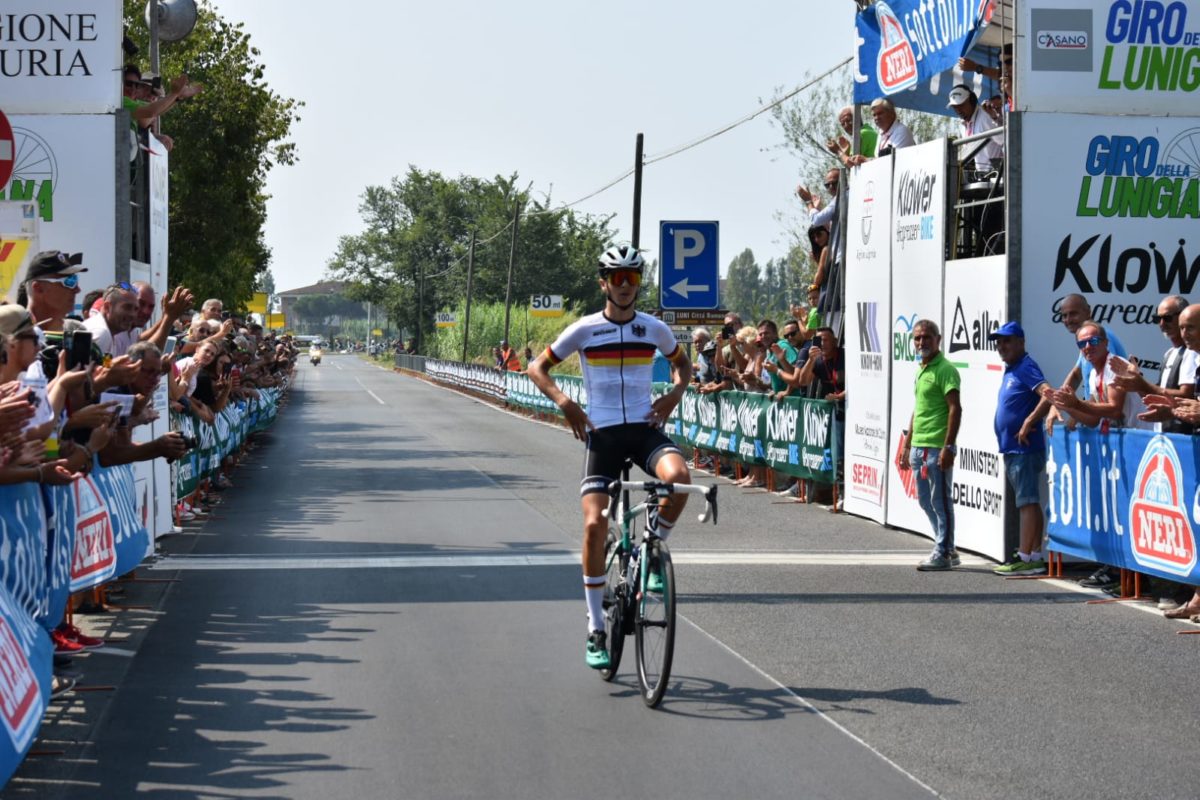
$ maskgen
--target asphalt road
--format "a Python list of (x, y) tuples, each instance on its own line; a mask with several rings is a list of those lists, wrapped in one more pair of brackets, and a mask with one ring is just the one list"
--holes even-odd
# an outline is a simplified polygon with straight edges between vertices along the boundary
[(224, 798), (565, 798), (626, 795), (660, 798), (958, 798), (1197, 797), (1200, 777), (1192, 751), (1198, 718), (1192, 680), (1200, 637), (1176, 636), (1179, 625), (1122, 605), (1095, 605), (1056, 582), (1000, 580), (980, 558), (947, 575), (912, 569), (928, 548), (924, 540), (866, 522), (723, 485), (720, 527), (701, 527), (689, 513), (672, 539), (682, 615), (672, 685), (659, 711), (643, 707), (630, 656), (610, 685), (583, 665), (584, 609), (577, 562), (579, 446), (567, 433), (350, 357), (330, 355), (318, 369), (303, 364), (292, 399), (267, 443), (240, 472), (217, 517), (171, 540), (152, 574), (180, 578), (161, 591), (127, 657), (95, 664), (121, 663), (114, 692), (78, 700), (91, 719), (63, 759), (24, 765), (4, 796)]

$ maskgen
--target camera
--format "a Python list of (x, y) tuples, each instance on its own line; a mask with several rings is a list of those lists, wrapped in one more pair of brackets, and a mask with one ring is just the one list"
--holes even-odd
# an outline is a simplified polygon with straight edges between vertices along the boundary
[(199, 443), (195, 436), (185, 434), (181, 434), (181, 437), (187, 448), (190, 450), (197, 448)]
[(732, 338), (736, 335), (736, 331), (733, 325), (729, 324), (725, 324), (722, 329), (722, 335), (726, 338)]

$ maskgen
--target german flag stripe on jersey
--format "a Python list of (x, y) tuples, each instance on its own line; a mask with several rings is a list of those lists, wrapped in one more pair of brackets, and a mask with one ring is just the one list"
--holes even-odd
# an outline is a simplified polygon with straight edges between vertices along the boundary
[(650, 343), (636, 342), (622, 343), (618, 342), (585, 348), (584, 353), (589, 365), (597, 367), (616, 367), (625, 366), (648, 365), (652, 363), (656, 347)]
[(554, 353), (550, 346), (547, 346), (544, 354), (551, 367), (561, 363), (562, 359), (558, 358)]

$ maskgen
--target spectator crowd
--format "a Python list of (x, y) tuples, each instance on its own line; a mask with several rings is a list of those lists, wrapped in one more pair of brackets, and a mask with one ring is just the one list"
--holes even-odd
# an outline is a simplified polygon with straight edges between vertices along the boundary
[[(0, 308), (0, 484), (36, 483), (48, 487), (71, 485), (95, 469), (161, 458), (173, 463), (185, 457), (197, 442), (180, 432), (180, 423), (210, 425), (228, 405), (256, 402), (265, 390), (285, 390), (291, 378), (297, 353), (289, 338), (264, 331), (260, 324), (224, 310), (221, 300), (208, 299), (193, 313), (194, 295), (182, 286), (159, 299), (149, 284), (119, 282), (80, 299), (80, 276), (88, 270), (82, 255), (48, 250), (33, 257), (20, 281), (14, 302), (4, 301)], [(87, 635), (72, 623), (71, 610), (92, 600), (91, 593), (74, 598), (63, 618), (54, 619), (49, 634), (54, 646), (56, 669), (52, 692), (56, 695), (70, 690), (74, 680), (60, 671), (73, 654), (105, 646), (102, 639)], [(177, 522), (204, 516), (231, 482), (228, 476), (237, 453), (231, 453), (212, 478), (175, 506)], [(169, 415), (172, 430), (151, 438), (139, 434), (163, 415)], [(48, 507), (46, 519), (53, 520), (55, 509)], [(44, 491), (48, 503), (56, 496)]]

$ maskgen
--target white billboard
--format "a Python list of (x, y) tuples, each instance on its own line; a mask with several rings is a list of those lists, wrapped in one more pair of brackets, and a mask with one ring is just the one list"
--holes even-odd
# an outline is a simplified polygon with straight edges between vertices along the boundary
[[(162, 299), (168, 291), (168, 217), (169, 183), (168, 177), (169, 155), (166, 149), (151, 133), (149, 144), (149, 240), (150, 250), (149, 281), (158, 300), (154, 320), (160, 317)], [(155, 459), (153, 463), (154, 509), (150, 519), (154, 539), (167, 534), (173, 530), (172, 514), (174, 502), (170, 467), (164, 459)], [(169, 432), (169, 411), (165, 381), (156, 393), (154, 402), (160, 416), (151, 429), (151, 436), (156, 438)]]
[(960, 400), (964, 412), (956, 442), (958, 449), (953, 474), (953, 497), (957, 546), (1003, 561), (1007, 555), (1004, 551), (1004, 538), (1006, 478), (994, 431), (994, 415), (1004, 367), (993, 341), (987, 337), (1005, 322), (1007, 287), (1007, 259), (1003, 256), (948, 261), (945, 265), (944, 284), (945, 327), (941, 349), (958, 370), (961, 378)]
[(850, 173), (847, 213), (845, 351), (847, 379), (845, 462), (845, 510), (881, 522), (885, 521), (888, 462), (889, 396), (891, 368), (891, 342), (889, 337), (891, 314), (891, 214), (892, 160), (889, 156), (871, 160)]
[(123, 21), (121, 0), (5, 0), (0, 17), (0, 74), (3, 78), (0, 108), (7, 114), (101, 114), (114, 112), (122, 103), (122, 53)]
[[(919, 364), (911, 339), (912, 326), (920, 319), (930, 319), (942, 327), (943, 271), (946, 223), (946, 139), (896, 150), (893, 170), (891, 236), (892, 263), (891, 340), (891, 419), (888, 450), (893, 466), (899, 456), (901, 432), (909, 428), (914, 404), (914, 383)], [(886, 510), (887, 524), (931, 535), (932, 531), (927, 518), (918, 504), (914, 476), (911, 470), (888, 469), (887, 478), (888, 494)]]
[(88, 271), (80, 274), (82, 294), (112, 284), (116, 274), (116, 151), (117, 121), (114, 115), (31, 115), (10, 117), (14, 132), (17, 160), (10, 185), (0, 189), (0, 199), (37, 200), (39, 217), (39, 245), (41, 249), (82, 252)]
[(1200, 5), (1191, 0), (1030, 0), (1021, 4), (1019, 27), (1028, 34), (1016, 38), (1017, 104), (1020, 110), (1048, 112), (1075, 112), (1118, 115), (1168, 115), (1195, 114), (1200, 104)]
[(1022, 284), (1021, 321), (1027, 333), (1030, 350), (1052, 384), (1062, 381), (1078, 354), (1061, 324), (1060, 307), (1065, 294), (1078, 293), (1089, 299), (1094, 319), (1115, 331), (1131, 355), (1137, 355), (1154, 376), (1166, 342), (1151, 318), (1164, 295), (1180, 294), (1196, 302), (1200, 258), (1200, 119), (1113, 117), (1060, 114), (1026, 114), (1022, 131), (1023, 189), (1021, 200)]

